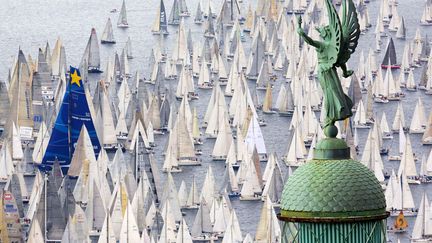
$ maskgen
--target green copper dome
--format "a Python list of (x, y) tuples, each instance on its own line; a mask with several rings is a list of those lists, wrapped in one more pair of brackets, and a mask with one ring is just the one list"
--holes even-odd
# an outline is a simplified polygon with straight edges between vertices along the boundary
[(285, 218), (288, 221), (299, 221), (295, 219), (312, 219), (316, 220), (328, 218), (332, 218), (336, 221), (346, 219), (387, 217), (385, 197), (380, 184), (373, 173), (366, 167), (360, 163), (351, 159), (325, 160), (320, 160), (314, 159), (297, 169), (293, 175), (287, 181), (283, 191), (281, 203), (281, 219)]

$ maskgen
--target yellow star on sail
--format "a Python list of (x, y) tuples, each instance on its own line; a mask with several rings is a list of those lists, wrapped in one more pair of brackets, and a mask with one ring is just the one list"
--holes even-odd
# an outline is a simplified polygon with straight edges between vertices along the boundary
[(77, 87), (80, 87), (80, 82), (81, 78), (78, 74), (76, 69), (72, 75), (71, 73), (71, 84), (75, 84), (79, 86)]

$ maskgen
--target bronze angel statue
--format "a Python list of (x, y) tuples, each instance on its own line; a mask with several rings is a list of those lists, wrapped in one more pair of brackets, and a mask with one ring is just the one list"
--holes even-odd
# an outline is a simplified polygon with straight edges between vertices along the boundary
[(318, 59), (319, 68), (318, 73), (318, 78), (324, 93), (324, 105), (326, 113), (326, 118), (324, 127), (333, 126), (336, 121), (345, 119), (352, 116), (352, 110), (353, 104), (351, 100), (343, 91), (337, 71), (337, 66), (342, 69), (344, 78), (352, 75), (353, 71), (347, 69), (346, 63), (357, 46), (360, 33), (360, 28), (356, 11), (355, 6), (352, 0), (343, 0), (342, 9), (342, 22), (337, 12), (330, 0), (325, 0), (327, 10), (329, 19), (329, 25), (322, 27), (316, 28), (323, 41), (314, 40), (307, 35), (301, 27), (302, 20), (300, 16), (298, 20), (298, 34), (310, 45), (316, 48)]

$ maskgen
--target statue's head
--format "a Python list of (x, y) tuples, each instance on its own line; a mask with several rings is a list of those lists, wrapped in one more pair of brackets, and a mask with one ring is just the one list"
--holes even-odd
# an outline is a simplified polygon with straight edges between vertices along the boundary
[(330, 35), (330, 30), (329, 26), (326, 26), (322, 27), (317, 27), (316, 30), (318, 31), (321, 38), (324, 39), (328, 38)]

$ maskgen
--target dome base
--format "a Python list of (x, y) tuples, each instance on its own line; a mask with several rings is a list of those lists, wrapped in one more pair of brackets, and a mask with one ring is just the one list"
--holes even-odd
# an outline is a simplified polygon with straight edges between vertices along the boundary
[(318, 142), (314, 150), (314, 159), (319, 160), (331, 160), (350, 159), (350, 148), (349, 148), (344, 140), (335, 138), (324, 138)]

